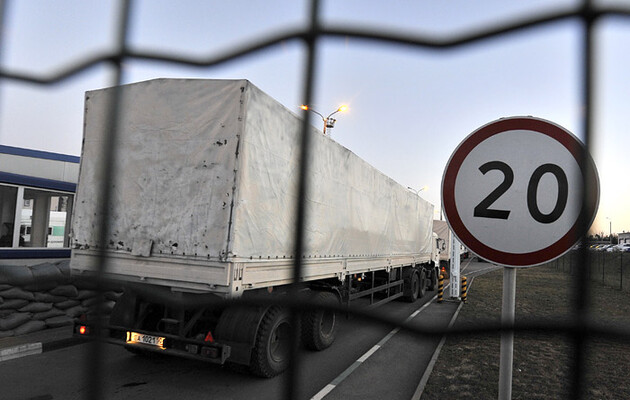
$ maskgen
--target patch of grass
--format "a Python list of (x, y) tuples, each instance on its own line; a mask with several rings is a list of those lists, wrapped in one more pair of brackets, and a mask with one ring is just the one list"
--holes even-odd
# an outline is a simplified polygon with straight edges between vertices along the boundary
[[(481, 334), (448, 337), (421, 399), (497, 399), (498, 395), (500, 337), (498, 333)], [(573, 344), (570, 336), (545, 332), (517, 332), (515, 336), (512, 391), (512, 399), (552, 399), (569, 398), (571, 391)], [(567, 319), (572, 311), (572, 277), (552, 265), (517, 270), (516, 321), (556, 320)], [(627, 371), (630, 364), (630, 345), (616, 341), (593, 338), (588, 343), (584, 399), (630, 399), (630, 382)], [(469, 291), (467, 303), (463, 307), (456, 322), (456, 327), (474, 326), (500, 322), (501, 311), (503, 270), (497, 270), (474, 279)], [(603, 322), (619, 322), (628, 323), (630, 319), (630, 294), (604, 286), (600, 283), (591, 282), (589, 287), (590, 295), (589, 309), (593, 318)]]

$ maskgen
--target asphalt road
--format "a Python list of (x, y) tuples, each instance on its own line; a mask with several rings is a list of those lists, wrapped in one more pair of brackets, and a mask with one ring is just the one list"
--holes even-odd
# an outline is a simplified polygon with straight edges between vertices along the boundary
[[(387, 398), (408, 399), (412, 398), (441, 338), (437, 337), (417, 337), (392, 327), (371, 324), (357, 318), (342, 318), (337, 338), (332, 347), (321, 352), (301, 351), (299, 378), (299, 399), (378, 399)], [(161, 356), (147, 358), (131, 354), (121, 347), (106, 344), (104, 367), (103, 393), (105, 399), (197, 399), (206, 398), (229, 399), (283, 399), (287, 373), (271, 379), (262, 379), (219, 366), (195, 361)], [(91, 369), (88, 344), (79, 345), (0, 363), (0, 385), (3, 399), (84, 399), (87, 392), (86, 370)], [(428, 292), (425, 297), (412, 304), (395, 301), (380, 307), (376, 311), (401, 320), (409, 319), (410, 324), (423, 324), (429, 327), (444, 327), (449, 323), (459, 304), (454, 302), (434, 303), (435, 292)], [(491, 264), (473, 262), (467, 265), (464, 274), (470, 276), (488, 268), (494, 268)]]

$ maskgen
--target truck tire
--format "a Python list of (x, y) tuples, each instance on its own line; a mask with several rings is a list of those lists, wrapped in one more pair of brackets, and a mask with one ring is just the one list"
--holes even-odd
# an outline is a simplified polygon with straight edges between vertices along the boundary
[(280, 307), (272, 307), (267, 310), (258, 329), (255, 346), (253, 350), (250, 365), (250, 370), (253, 374), (261, 377), (268, 378), (275, 376), (283, 372), (289, 365), (292, 328), (289, 312), (285, 309)]
[(418, 298), (423, 298), (426, 293), (427, 284), (426, 271), (422, 268), (419, 273), (419, 287)]
[[(332, 345), (336, 336), (337, 327), (336, 312), (327, 310), (315, 310), (304, 312), (301, 319), (301, 338), (304, 345), (307, 349), (318, 351), (325, 349)], [(311, 299), (317, 304), (330, 305), (337, 305), (338, 301), (337, 297), (334, 293), (323, 291), (319, 291), (314, 294)]]
[(405, 278), (404, 287), (404, 294), (403, 299), (407, 302), (412, 303), (416, 301), (420, 297), (421, 287), (420, 277), (417, 271), (412, 271), (409, 276)]
[(427, 288), (430, 292), (436, 290), (438, 282), (438, 269), (437, 267), (432, 269), (430, 278), (429, 279), (429, 283)]

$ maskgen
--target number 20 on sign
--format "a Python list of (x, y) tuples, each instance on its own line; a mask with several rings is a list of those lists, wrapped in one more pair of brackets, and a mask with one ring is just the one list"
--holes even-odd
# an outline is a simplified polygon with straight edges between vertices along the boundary
[[(469, 135), (454, 151), (445, 169), (442, 184), (442, 205), (449, 226), (462, 243), (479, 256), (500, 265), (518, 267), (542, 264), (560, 256), (570, 249), (581, 236), (580, 212), (590, 226), (597, 210), (599, 191), (599, 182), (595, 165), (592, 159), (583, 149), (582, 143), (566, 129), (549, 121), (531, 117), (509, 117), (486, 124)], [(587, 183), (588, 196), (584, 196), (583, 181)]]

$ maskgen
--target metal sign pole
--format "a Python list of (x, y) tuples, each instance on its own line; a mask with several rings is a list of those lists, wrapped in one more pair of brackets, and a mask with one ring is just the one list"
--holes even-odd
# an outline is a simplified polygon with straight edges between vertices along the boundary
[[(511, 400), (512, 384), (513, 360), (514, 335), (514, 331), (502, 331), (501, 335), (500, 356), (499, 393), (499, 400)], [(516, 281), (516, 268), (509, 267), (505, 267), (503, 277), (502, 313), (501, 320), (503, 326), (512, 325), (515, 320), (515, 303)]]
[(451, 232), (450, 267), (450, 292), (451, 298), (460, 298), (460, 243), (456, 238)]

